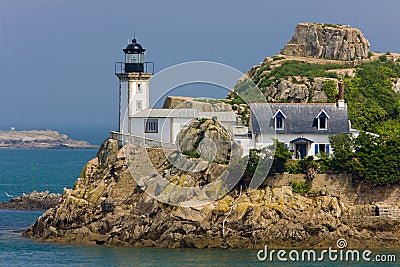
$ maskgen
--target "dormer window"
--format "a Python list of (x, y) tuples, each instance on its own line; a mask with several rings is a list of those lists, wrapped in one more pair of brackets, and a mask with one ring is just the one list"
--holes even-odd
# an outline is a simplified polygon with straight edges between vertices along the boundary
[(320, 111), (316, 117), (317, 121), (318, 119), (318, 125), (317, 123), (318, 130), (327, 130), (328, 126), (328, 121), (329, 117), (325, 111), (324, 110), (320, 110)]
[(275, 130), (284, 130), (284, 124), (286, 117), (284, 113), (279, 109), (280, 110), (277, 110), (273, 117), (275, 126)]

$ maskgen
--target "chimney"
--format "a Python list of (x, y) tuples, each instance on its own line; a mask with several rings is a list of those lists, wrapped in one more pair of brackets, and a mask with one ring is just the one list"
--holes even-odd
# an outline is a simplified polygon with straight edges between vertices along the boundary
[(345, 108), (344, 91), (344, 84), (341, 80), (341, 82), (339, 82), (339, 86), (338, 99), (338, 103), (337, 105), (339, 109), (343, 109)]

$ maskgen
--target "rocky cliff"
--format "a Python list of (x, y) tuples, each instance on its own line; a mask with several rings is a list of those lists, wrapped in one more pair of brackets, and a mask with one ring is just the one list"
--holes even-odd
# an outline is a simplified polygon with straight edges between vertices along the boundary
[(0, 148), (25, 148), (29, 149), (34, 148), (45, 148), (43, 149), (52, 148), (98, 148), (98, 146), (89, 143), (85, 141), (79, 141), (71, 139), (67, 135), (59, 133), (56, 131), (29, 130), (31, 131), (0, 131)]
[(368, 55), (370, 44), (359, 29), (353, 28), (348, 26), (333, 24), (300, 23), (296, 27), (295, 32), (292, 38), (281, 51), (282, 54), (291, 56), (321, 58), (334, 59), (346, 61), (357, 59), (364, 59), (368, 58)]
[[(371, 209), (369, 205), (352, 206), (343, 204), (338, 197), (321, 194), (307, 197), (294, 193), (290, 186), (271, 187), (267, 186), (253, 191), (241, 190), (237, 187), (228, 194), (216, 201), (201, 207), (185, 207), (171, 206), (157, 201), (142, 190), (143, 186), (138, 184), (134, 178), (145, 170), (140, 166), (133, 172), (129, 172), (124, 149), (117, 149), (116, 140), (107, 140), (96, 158), (88, 162), (81, 176), (72, 189), (65, 189), (60, 205), (45, 212), (23, 235), (41, 241), (83, 244), (140, 246), (211, 248), (223, 247), (242, 248), (259, 248), (267, 244), (271, 247), (334, 247), (338, 238), (346, 238), (350, 247), (372, 248), (399, 247), (400, 231), (398, 221), (363, 215), (362, 210)], [(144, 160), (144, 155), (148, 154), (160, 173), (167, 173), (182, 185), (188, 180), (184, 174), (170, 167), (162, 149), (132, 148), (132, 152), (138, 164)], [(225, 165), (214, 164), (213, 176)], [(200, 176), (191, 178), (207, 180), (207, 171)]]

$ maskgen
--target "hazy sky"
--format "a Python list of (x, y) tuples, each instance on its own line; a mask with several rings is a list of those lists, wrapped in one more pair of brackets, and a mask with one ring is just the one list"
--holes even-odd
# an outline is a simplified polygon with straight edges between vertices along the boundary
[[(138, 40), (146, 49), (146, 60), (155, 62), (156, 72), (178, 63), (196, 60), (206, 60), (224, 63), (244, 72), (264, 59), (277, 53), (291, 37), (297, 23), (307, 21), (312, 22), (348, 24), (361, 29), (370, 42), (372, 51), (400, 51), (400, 28), (398, 20), (400, 8), (400, 0), (332, 0), (328, 1), (316, 0), (303, 1), (283, 0), (276, 1), (258, 0), (177, 0), (143, 1), (129, 0), (112, 1), (106, 0), (0, 0), (0, 130), (14, 126), (18, 129), (49, 128), (68, 133), (75, 137), (84, 138), (97, 142), (108, 135), (108, 131), (117, 128), (118, 116), (118, 81), (114, 74), (114, 62), (123, 60), (122, 50), (135, 32)], [(194, 91), (187, 88), (187, 96)]]

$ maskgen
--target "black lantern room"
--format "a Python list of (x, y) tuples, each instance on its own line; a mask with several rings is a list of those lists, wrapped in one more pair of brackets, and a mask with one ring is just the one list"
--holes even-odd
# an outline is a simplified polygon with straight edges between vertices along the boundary
[(136, 39), (133, 39), (131, 44), (130, 44), (124, 49), (123, 50), (125, 54), (125, 73), (135, 73), (133, 72), (143, 73), (144, 71), (144, 55), (145, 49), (138, 43), (137, 43)]

